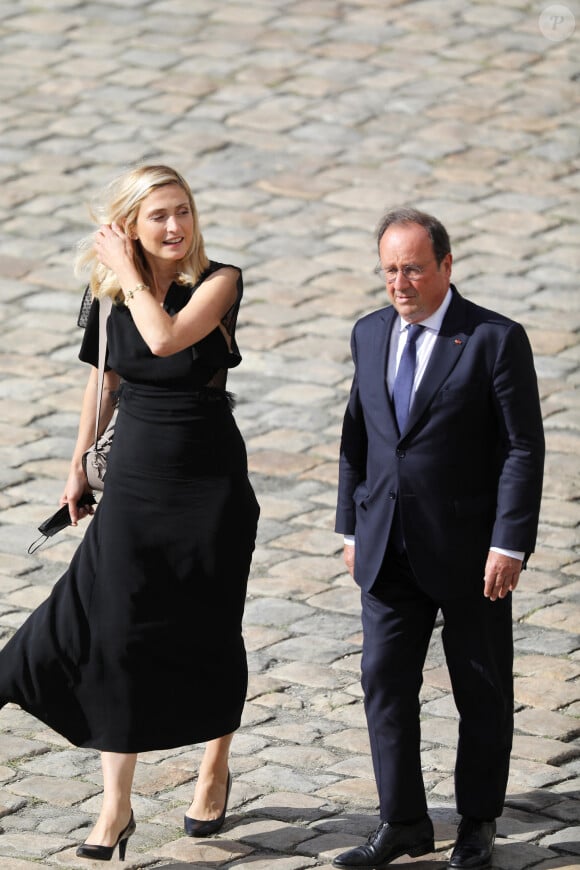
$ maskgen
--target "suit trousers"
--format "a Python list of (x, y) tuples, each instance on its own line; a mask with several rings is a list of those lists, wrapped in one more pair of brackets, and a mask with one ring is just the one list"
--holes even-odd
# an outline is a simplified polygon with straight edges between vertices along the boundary
[(363, 656), (362, 661), (362, 684), (374, 771), (379, 795), (381, 820), (392, 823), (413, 821), (426, 813), (427, 807), (420, 755), (420, 692), (424, 665), (437, 614), (441, 609), (444, 621), (442, 640), (455, 702), (459, 715), (459, 728), (455, 770), (455, 795), (459, 815), (491, 820), (502, 813), (508, 776), (513, 732), (513, 647), (511, 596), (493, 602), (483, 596), (483, 577), (480, 589), (455, 599), (439, 600), (420, 587), (413, 574), (407, 556), (388, 546), (379, 577), (369, 592), (362, 591)]

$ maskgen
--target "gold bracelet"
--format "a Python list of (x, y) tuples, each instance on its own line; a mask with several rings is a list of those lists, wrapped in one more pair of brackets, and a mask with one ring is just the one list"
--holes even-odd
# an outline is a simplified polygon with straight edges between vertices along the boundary
[(147, 284), (142, 283), (138, 283), (132, 290), (128, 291), (124, 294), (125, 296), (125, 302), (132, 300), (133, 297), (138, 291), (143, 290), (149, 291), (150, 289)]

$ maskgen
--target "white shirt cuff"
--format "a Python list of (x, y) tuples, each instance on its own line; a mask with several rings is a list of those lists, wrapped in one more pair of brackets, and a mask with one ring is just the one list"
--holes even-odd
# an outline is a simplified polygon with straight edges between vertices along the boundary
[(355, 536), (353, 535), (344, 535), (344, 544), (350, 546), (354, 546), (355, 544)]
[(492, 546), (490, 548), (491, 551), (517, 559), (523, 562), (524, 557), (525, 553), (521, 551), (510, 550)]

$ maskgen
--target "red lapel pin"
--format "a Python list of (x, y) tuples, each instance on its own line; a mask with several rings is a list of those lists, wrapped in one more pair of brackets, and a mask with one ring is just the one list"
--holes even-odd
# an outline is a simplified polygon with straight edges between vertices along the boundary
[(454, 344), (459, 345), (461, 345), (463, 343), (461, 339), (457, 338), (454, 340)]

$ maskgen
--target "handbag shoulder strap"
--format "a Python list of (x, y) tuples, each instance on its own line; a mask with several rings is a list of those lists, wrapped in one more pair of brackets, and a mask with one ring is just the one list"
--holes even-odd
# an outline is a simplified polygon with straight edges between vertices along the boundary
[(95, 430), (95, 444), (98, 444), (99, 432), (99, 427), (102, 397), (104, 382), (105, 362), (107, 347), (107, 334), (106, 330), (108, 318), (112, 308), (112, 300), (110, 296), (99, 297), (99, 332), (98, 355), (98, 371), (96, 401)]

